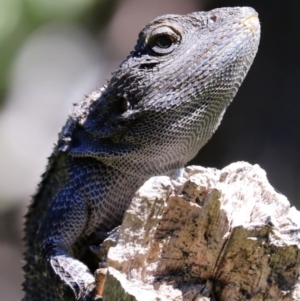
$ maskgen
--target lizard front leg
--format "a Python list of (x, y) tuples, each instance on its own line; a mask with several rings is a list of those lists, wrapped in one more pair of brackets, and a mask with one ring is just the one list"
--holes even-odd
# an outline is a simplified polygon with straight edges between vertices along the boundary
[(95, 278), (86, 265), (73, 257), (72, 250), (73, 245), (83, 233), (88, 221), (89, 209), (86, 200), (78, 194), (73, 193), (74, 189), (64, 188), (50, 204), (49, 209), (41, 222), (37, 235), (36, 242), (39, 246), (41, 264), (44, 268), (46, 273), (53, 285), (53, 289), (57, 289), (58, 294), (62, 300), (78, 300), (82, 301), (101, 300), (100, 296), (97, 296), (95, 288)]

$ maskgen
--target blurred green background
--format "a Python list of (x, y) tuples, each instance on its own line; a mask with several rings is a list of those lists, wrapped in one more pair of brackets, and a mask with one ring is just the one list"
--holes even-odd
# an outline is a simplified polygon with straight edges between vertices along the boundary
[[(97, 30), (107, 22), (116, 1), (70, 0), (62, 0), (64, 1), (54, 0), (50, 1), (44, 0), (0, 0), (0, 87), (1, 105), (3, 105), (4, 99), (9, 83), (11, 66), (16, 55), (28, 37), (37, 29), (48, 23), (55, 22), (77, 23), (87, 27), (91, 30)], [(102, 11), (103, 13), (97, 16), (94, 13), (96, 8), (98, 13)]]
[(104, 84), (109, 75), (130, 52), (142, 27), (157, 16), (168, 13), (186, 14), (193, 11), (210, 9), (223, 6), (252, 6), (259, 12), (262, 28), (262, 36), (258, 55), (247, 77), (214, 137), (191, 163), (221, 168), (235, 161), (241, 160), (260, 164), (266, 171), (271, 184), (290, 199), (292, 203), (300, 208), (300, 100), (300, 0), (281, 1), (241, 0), (46, 0), (0, 0), (0, 300), (10, 301), (21, 299), (22, 233), (22, 217), (44, 169), (60, 129), (67, 117), (73, 103), (78, 101), (92, 90)]

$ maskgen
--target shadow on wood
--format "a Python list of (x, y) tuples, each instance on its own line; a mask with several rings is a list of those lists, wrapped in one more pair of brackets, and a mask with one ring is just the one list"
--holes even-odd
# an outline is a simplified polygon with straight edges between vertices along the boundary
[(300, 300), (299, 278), (300, 254), (299, 250), (300, 228), (300, 213), (290, 205), (286, 197), (276, 192), (268, 182), (265, 171), (257, 165), (253, 166), (244, 162), (236, 162), (221, 170), (192, 166), (188, 167), (171, 177), (164, 176), (152, 178), (144, 184), (136, 194), (125, 216), (119, 232), (116, 246), (109, 249), (108, 256), (109, 271), (104, 291), (104, 300), (133, 300), (150, 301), (159, 300), (186, 301), (215, 300), (219, 301), (238, 300)]

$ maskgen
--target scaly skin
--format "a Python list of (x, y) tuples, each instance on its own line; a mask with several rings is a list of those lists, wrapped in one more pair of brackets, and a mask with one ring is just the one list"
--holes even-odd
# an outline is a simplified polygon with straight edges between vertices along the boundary
[(258, 48), (260, 28), (256, 12), (250, 8), (223, 8), (205, 12), (198, 12), (187, 15), (167, 15), (157, 18), (143, 29), (134, 50), (114, 73), (108, 85), (94, 92), (75, 107), (61, 133), (44, 175), (27, 213), (25, 227), (25, 280), (23, 284), (25, 295), (23, 301), (94, 300), (100, 299), (94, 292), (95, 280), (93, 273), (97, 267), (97, 262), (87, 247), (101, 243), (104, 233), (119, 225), (135, 191), (151, 176), (165, 173), (182, 167), (195, 156), (217, 128), (227, 107), (235, 95), (251, 65)]

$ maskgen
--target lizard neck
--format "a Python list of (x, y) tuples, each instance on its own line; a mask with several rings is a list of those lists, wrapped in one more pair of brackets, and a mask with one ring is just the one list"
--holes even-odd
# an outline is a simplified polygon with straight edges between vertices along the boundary
[(70, 179), (77, 178), (76, 185), (76, 193), (79, 193), (87, 204), (88, 216), (88, 223), (85, 230), (85, 235), (89, 235), (98, 229), (109, 231), (120, 224), (123, 216), (129, 205), (136, 191), (148, 179), (145, 177), (132, 175), (121, 171), (111, 166), (105, 164), (100, 161), (93, 158), (71, 158), (69, 166), (70, 166)]

